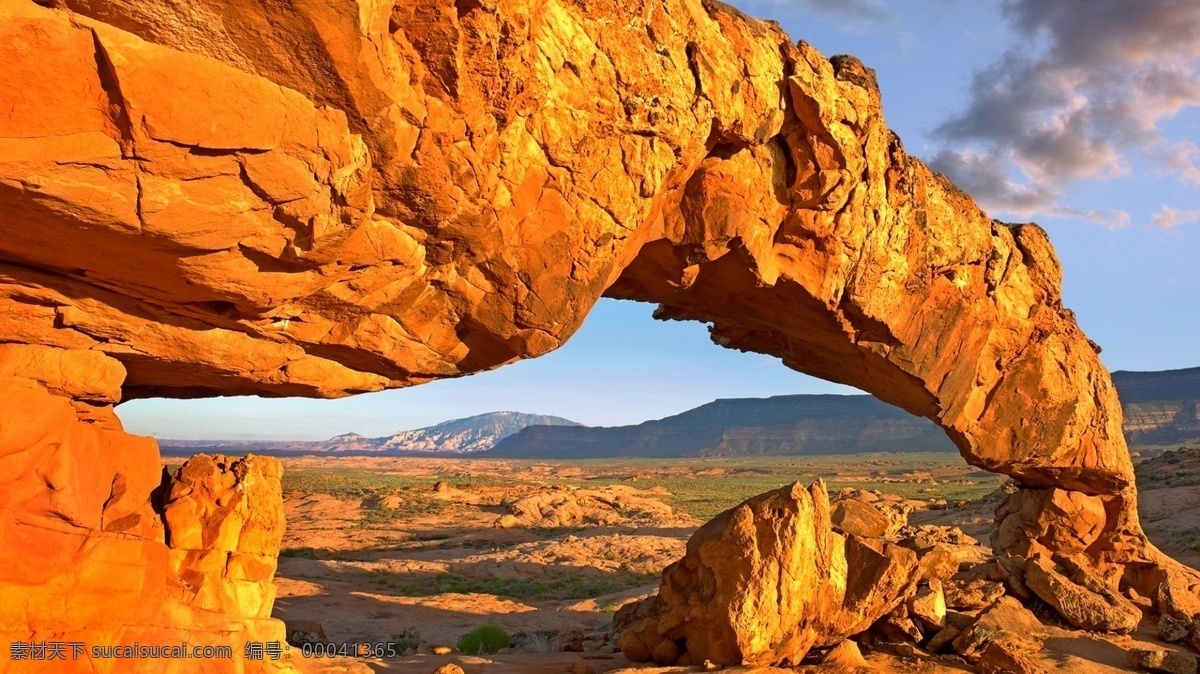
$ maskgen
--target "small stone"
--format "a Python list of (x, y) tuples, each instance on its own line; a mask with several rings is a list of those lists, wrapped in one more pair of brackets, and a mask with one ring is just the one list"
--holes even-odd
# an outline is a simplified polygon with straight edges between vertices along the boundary
[(923, 639), (923, 634), (915, 621), (907, 615), (907, 610), (903, 604), (900, 608), (876, 622), (873, 627), (883, 638), (886, 642), (894, 644), (905, 643), (920, 643)]
[(552, 642), (555, 649), (562, 652), (581, 652), (584, 650), (583, 645), (585, 636), (582, 630), (576, 629), (572, 629), (561, 632), (553, 638)]
[(1016, 650), (1011, 643), (997, 642), (991, 642), (982, 652), (976, 664), (977, 669), (980, 674), (1043, 674), (1046, 670), (1031, 663), (1027, 657)]
[(1163, 615), (1158, 618), (1157, 631), (1160, 638), (1169, 643), (1177, 643), (1182, 641), (1187, 638), (1192, 621), (1182, 620), (1169, 615)]
[(961, 631), (968, 628), (977, 620), (978, 616), (971, 613), (966, 613), (958, 611), (947, 610), (947, 625), (955, 627)]
[(926, 644), (926, 649), (932, 653), (938, 653), (945, 649), (961, 632), (959, 629), (952, 625), (947, 625), (931, 637)]
[(581, 658), (579, 658), (574, 661), (569, 669), (569, 674), (595, 674), (595, 671), (591, 664), (590, 664)]
[(862, 655), (857, 642), (847, 639), (828, 650), (821, 659), (821, 664), (840, 670), (851, 670), (870, 666)]
[(454, 651), (451, 647), (443, 645), (436, 645), (432, 647), (431, 652), (435, 655), (448, 655)]
[(1005, 594), (1005, 588), (1001, 583), (979, 579), (966, 581), (950, 580), (943, 583), (943, 590), (947, 607), (954, 609), (983, 609), (995, 603), (999, 598)]
[(288, 643), (298, 647), (308, 643), (328, 643), (328, 639), (322, 625), (318, 622), (309, 620), (289, 620), (285, 622)]
[(447, 663), (433, 670), (432, 674), (465, 674), (464, 670), (459, 665), (452, 663)]
[(896, 651), (901, 657), (910, 658), (929, 658), (929, 653), (910, 643), (903, 643), (896, 646)]
[(1197, 661), (1195, 656), (1188, 653), (1155, 649), (1135, 649), (1128, 650), (1127, 655), (1129, 665), (1153, 672), (1160, 672), (1164, 674), (1197, 674)]

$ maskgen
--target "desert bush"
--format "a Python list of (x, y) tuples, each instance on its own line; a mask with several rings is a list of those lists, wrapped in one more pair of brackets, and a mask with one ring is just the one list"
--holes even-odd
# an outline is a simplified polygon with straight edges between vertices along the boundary
[(392, 636), (391, 643), (398, 654), (403, 654), (406, 650), (411, 649), (415, 651), (421, 646), (422, 642), (419, 632), (415, 629), (410, 628)]
[(508, 634), (501, 628), (490, 625), (484, 625), (473, 630), (460, 638), (457, 645), (459, 651), (468, 654), (478, 655), (493, 654), (511, 645), (511, 640)]
[(513, 635), (512, 644), (514, 651), (524, 653), (547, 653), (559, 651), (555, 642), (555, 638), (558, 634), (558, 630), (540, 630), (532, 633), (520, 633)]
[(322, 639), (318, 633), (314, 632), (301, 631), (297, 630), (290, 633), (287, 638), (287, 643), (296, 647), (301, 647), (305, 645), (309, 645), (322, 643)]

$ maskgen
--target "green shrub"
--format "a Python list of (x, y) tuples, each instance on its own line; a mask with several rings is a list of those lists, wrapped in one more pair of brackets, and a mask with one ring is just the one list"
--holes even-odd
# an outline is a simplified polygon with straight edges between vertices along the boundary
[(473, 630), (460, 638), (457, 645), (460, 652), (476, 655), (493, 654), (511, 645), (511, 639), (505, 631), (498, 627), (490, 625), (484, 625)]
[(406, 650), (411, 649), (415, 651), (419, 649), (422, 643), (419, 638), (408, 636), (394, 636), (391, 642), (397, 654), (403, 654)]

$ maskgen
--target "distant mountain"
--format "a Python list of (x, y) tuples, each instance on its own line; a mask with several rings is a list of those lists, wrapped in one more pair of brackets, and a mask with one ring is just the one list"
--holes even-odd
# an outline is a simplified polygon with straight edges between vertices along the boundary
[[(629, 426), (590, 428), (564, 418), (511, 412), (497, 412), (444, 422), (433, 426), (376, 438), (350, 433), (319, 442), (231, 442), (159, 440), (160, 446), (166, 454), (188, 454), (202, 451), (232, 453), (249, 452), (286, 454), (315, 453), (374, 455), (441, 454), (534, 458), (660, 457), (836, 454), (875, 452), (956, 451), (953, 445), (936, 425), (865, 395), (793, 395), (759, 399), (722, 399), (673, 416)], [(1195, 368), (1157, 372), (1113, 372), (1124, 410), (1126, 435), (1132, 447), (1168, 447), (1200, 444), (1200, 369)]]
[(865, 395), (792, 395), (758, 399), (736, 399), (718, 400), (677, 415), (632, 426), (610, 427), (558, 427), (530, 426), (498, 443), (487, 456), (536, 458), (661, 457), (828, 454), (888, 452), (956, 451), (954, 446), (942, 430), (929, 421)]
[(538, 425), (542, 427), (577, 426), (577, 422), (555, 416), (539, 415), (508, 411), (501, 411), (448, 421), (424, 428), (400, 432), (390, 436), (372, 438), (355, 433), (342, 434), (325, 441), (219, 441), (159, 439), (159, 446), (165, 454), (189, 454), (202, 451), (227, 453), (250, 452), (277, 454), (298, 454), (302, 453), (374, 455), (454, 453), (462, 454), (486, 451), (504, 438), (530, 425)]
[[(834, 454), (875, 452), (955, 451), (955, 447), (937, 425), (866, 396), (793, 395), (759, 399), (719, 400), (671, 417), (630, 426), (551, 428), (531, 426), (499, 442), (487, 456), (537, 458), (662, 457)], [(1125, 412), (1125, 431), (1131, 447), (1200, 444), (1200, 368), (1156, 372), (1116, 372), (1112, 374)]]
[(443, 452), (466, 453), (490, 450), (500, 441), (530, 426), (547, 427), (577, 427), (579, 423), (560, 417), (505, 411), (490, 413), (448, 421), (421, 429), (401, 432), (384, 439), (379, 449), (386, 453), (409, 452)]
[(1152, 372), (1117, 371), (1112, 374), (1122, 402), (1125, 419), (1125, 434), (1131, 446), (1171, 446), (1200, 444), (1200, 367), (1186, 369)]

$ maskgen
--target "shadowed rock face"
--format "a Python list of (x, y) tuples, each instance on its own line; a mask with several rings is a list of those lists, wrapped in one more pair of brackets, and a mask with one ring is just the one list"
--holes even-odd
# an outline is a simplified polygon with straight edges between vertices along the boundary
[[(30, 527), (48, 517), (60, 522), (42, 534), (110, 537), (93, 512), (67, 516), (48, 493), (98, 488), (74, 461), (75, 447), (42, 442), (50, 422), (87, 437), (89, 450), (110, 452), (134, 510), (150, 497), (153, 443), (123, 435), (110, 407), (122, 399), (236, 394), (338, 396), (468, 374), (548, 352), (568, 339), (601, 295), (657, 303), (660, 318), (707, 321), (721, 346), (777, 355), (788, 367), (860, 388), (941, 425), (969, 461), (1033, 488), (1063, 490), (1099, 500), (1103, 523), (1086, 552), (1111, 563), (1166, 564), (1141, 536), (1117, 399), (1110, 378), (1060, 298), (1061, 269), (1041, 228), (990, 221), (964, 193), (911, 157), (884, 124), (873, 73), (851, 57), (828, 59), (769, 25), (705, 0), (586, 1), (526, 0), (276, 3), (243, 0), (56, 0), (50, 10), (28, 0), (0, 0), (0, 86), (12, 93), (0, 117), (0, 364), (9, 376), (0, 455), (21, 490), (5, 489), (0, 506)], [(1079, 501), (1025, 497), (1009, 516), (1043, 524), (1066, 512), (1035, 513), (1037, 504)], [(70, 479), (66, 487), (31, 477), (52, 453)], [(64, 419), (12, 411), (44, 398)], [(28, 581), (22, 571), (4, 570), (14, 584)]]

